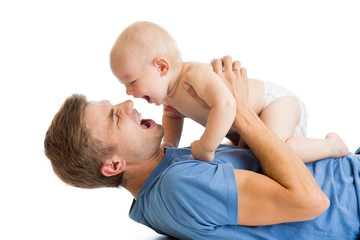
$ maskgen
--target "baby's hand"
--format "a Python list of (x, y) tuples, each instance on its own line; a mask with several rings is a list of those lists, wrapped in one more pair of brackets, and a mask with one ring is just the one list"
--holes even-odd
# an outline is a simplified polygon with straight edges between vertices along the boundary
[(199, 140), (195, 140), (197, 141), (192, 142), (191, 146), (190, 144), (192, 150), (191, 152), (195, 159), (205, 161), (213, 161), (214, 157), (214, 155), (215, 151), (210, 152), (205, 149), (201, 144)]

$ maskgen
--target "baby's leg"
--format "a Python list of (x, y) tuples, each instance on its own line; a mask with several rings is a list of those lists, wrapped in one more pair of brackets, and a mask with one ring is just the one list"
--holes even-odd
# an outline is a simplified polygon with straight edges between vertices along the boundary
[(276, 134), (284, 141), (293, 136), (294, 136), (295, 129), (300, 119), (301, 114), (301, 110), (298, 101), (295, 97), (291, 96), (286, 96), (278, 99), (267, 106), (263, 110), (260, 115), (260, 119), (263, 121), (266, 126)]
[(333, 133), (328, 134), (325, 139), (312, 139), (304, 137), (294, 137), (295, 129), (299, 121), (301, 114), (301, 110), (297, 99), (291, 96), (287, 96), (279, 99), (268, 105), (261, 114), (260, 117), (264, 124), (276, 134), (292, 148), (304, 162), (309, 162), (329, 157), (342, 157), (350, 153), (347, 147), (340, 137)]
[(337, 158), (343, 157), (349, 154), (349, 149), (343, 141), (337, 134), (333, 133), (329, 133), (324, 139), (315, 139), (304, 137), (297, 136), (291, 137), (286, 141), (288, 144), (298, 155), (304, 162), (310, 162), (321, 159), (330, 157)]

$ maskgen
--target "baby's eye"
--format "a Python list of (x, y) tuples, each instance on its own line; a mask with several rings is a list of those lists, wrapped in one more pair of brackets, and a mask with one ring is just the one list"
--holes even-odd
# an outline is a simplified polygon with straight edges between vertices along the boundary
[(137, 81), (135, 80), (130, 83), (132, 85), (135, 85), (133, 84)]

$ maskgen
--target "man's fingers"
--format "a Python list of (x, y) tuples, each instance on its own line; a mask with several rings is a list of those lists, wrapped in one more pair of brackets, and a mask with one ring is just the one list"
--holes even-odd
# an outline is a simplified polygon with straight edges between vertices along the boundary
[(232, 58), (230, 56), (226, 56), (222, 58), (223, 64), (224, 72), (231, 72), (233, 68), (232, 65)]
[(241, 68), (240, 71), (241, 76), (245, 79), (244, 80), (248, 81), (247, 80), (247, 72), (246, 68)]
[(240, 71), (240, 79), (239, 83), (241, 86), (242, 92), (240, 93), (242, 98), (246, 100), (247, 102), (248, 100), (248, 86), (249, 88), (248, 83), (249, 85), (248, 81), (247, 72), (246, 68), (241, 68)]
[(223, 69), (222, 62), (220, 59), (213, 59), (211, 62), (211, 63), (213, 67), (214, 72), (217, 74), (223, 73), (222, 72)]
[(234, 71), (239, 70), (240, 72), (241, 65), (240, 61), (237, 60), (232, 63), (232, 68)]

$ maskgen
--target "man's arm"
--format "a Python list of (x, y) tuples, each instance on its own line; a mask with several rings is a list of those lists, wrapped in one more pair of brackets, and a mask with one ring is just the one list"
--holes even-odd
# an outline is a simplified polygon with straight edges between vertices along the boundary
[(329, 204), (329, 200), (319, 187), (314, 179), (304, 164), (290, 148), (264, 125), (249, 105), (247, 101), (248, 95), (248, 83), (246, 69), (236, 70), (232, 70), (240, 67), (240, 62), (236, 61), (233, 64), (231, 58), (227, 56), (222, 59), (224, 66), (222, 68), (222, 63), (219, 59), (212, 62), (214, 70), (224, 81), (228, 81), (230, 85), (237, 103), (236, 108), (236, 117), (233, 126), (245, 140), (258, 159), (265, 175), (258, 174), (253, 172), (241, 170), (235, 170), (235, 174), (238, 190), (238, 224), (243, 225), (265, 225), (286, 222), (310, 220), (318, 216), (328, 208)]

